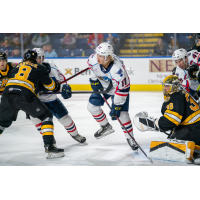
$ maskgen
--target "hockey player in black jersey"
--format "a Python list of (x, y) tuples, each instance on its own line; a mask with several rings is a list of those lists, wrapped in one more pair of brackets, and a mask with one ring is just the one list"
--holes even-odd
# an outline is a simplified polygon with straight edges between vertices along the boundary
[(58, 91), (60, 87), (59, 83), (50, 78), (46, 68), (44, 65), (37, 64), (37, 51), (28, 50), (24, 55), (24, 61), (15, 66), (11, 72), (9, 81), (7, 83), (2, 96), (0, 107), (0, 134), (2, 134), (5, 128), (8, 128), (17, 117), (18, 111), (21, 110), (25, 112), (34, 117), (39, 118), (42, 122), (42, 133), (45, 146), (48, 152), (47, 158), (61, 157), (64, 156), (64, 149), (56, 148), (53, 144), (54, 127), (52, 119), (54, 118), (51, 112), (36, 96), (39, 83), (42, 83), (46, 89), (53, 91)]
[(6, 84), (7, 84), (9, 77), (10, 74), (12, 69), (16, 66), (16, 64), (11, 62), (7, 62), (7, 57), (6, 53), (4, 53), (0, 52), (0, 94), (2, 94), (4, 90)]
[(163, 92), (166, 97), (162, 106), (161, 112), (163, 116), (156, 119), (152, 117), (148, 116), (148, 112), (141, 112), (135, 115), (134, 119), (134, 123), (138, 130), (143, 131), (159, 131), (164, 132), (171, 131), (171, 133), (167, 138), (174, 139), (192, 141), (197, 145), (200, 145), (200, 110), (199, 106), (193, 98), (186, 92), (180, 89), (180, 82), (177, 76), (172, 75), (165, 78), (162, 83), (163, 87)]

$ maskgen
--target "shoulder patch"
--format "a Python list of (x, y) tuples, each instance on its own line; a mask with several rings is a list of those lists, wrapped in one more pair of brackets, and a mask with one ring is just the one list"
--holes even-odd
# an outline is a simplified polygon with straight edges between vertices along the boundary
[(170, 100), (170, 96), (168, 96), (164, 101), (165, 103), (169, 101)]
[(121, 69), (116, 73), (120, 75), (121, 78), (123, 76), (122, 71)]
[(11, 63), (11, 66), (14, 67), (17, 65), (15, 63)]

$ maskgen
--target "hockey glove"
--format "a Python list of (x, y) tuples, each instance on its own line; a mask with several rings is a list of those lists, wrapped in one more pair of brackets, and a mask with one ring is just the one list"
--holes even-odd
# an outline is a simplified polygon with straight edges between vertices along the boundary
[(90, 78), (89, 80), (91, 84), (91, 86), (93, 90), (94, 91), (98, 91), (99, 89), (103, 91), (103, 87), (99, 80), (98, 79), (95, 81)]
[(197, 76), (196, 75), (198, 70), (199, 72), (199, 66), (196, 64), (194, 64), (192, 65), (188, 68), (188, 73), (191, 78), (196, 78)]
[(119, 119), (120, 116), (121, 108), (122, 107), (114, 104), (112, 104), (111, 110), (109, 114), (110, 115), (112, 120), (116, 120), (118, 119), (114, 116), (117, 116)]
[(66, 84), (64, 84), (62, 88), (62, 90), (61, 94), (64, 99), (67, 99), (71, 97), (72, 96), (71, 89), (70, 85)]
[(138, 114), (135, 115), (134, 120), (134, 124), (138, 130), (143, 131), (141, 132), (148, 131), (159, 131), (158, 120), (159, 119), (155, 119), (152, 117), (146, 116), (146, 113), (143, 117), (142, 115), (138, 113)]

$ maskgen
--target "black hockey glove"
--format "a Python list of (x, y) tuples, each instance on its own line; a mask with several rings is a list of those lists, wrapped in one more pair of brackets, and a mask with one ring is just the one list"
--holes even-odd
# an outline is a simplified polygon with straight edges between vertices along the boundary
[(64, 84), (62, 88), (62, 90), (61, 94), (64, 99), (67, 99), (71, 97), (72, 96), (71, 89), (70, 85), (66, 84)]
[(188, 69), (188, 73), (191, 78), (196, 78), (196, 73), (194, 76), (193, 72), (195, 72), (199, 71), (199, 66), (196, 64), (191, 65)]
[(114, 116), (117, 116), (119, 119), (120, 116), (121, 108), (122, 107), (114, 104), (112, 104), (111, 110), (109, 114), (110, 115), (112, 120), (116, 120), (118, 119)]
[(98, 79), (95, 81), (94, 81), (90, 78), (89, 80), (91, 84), (91, 86), (93, 90), (94, 91), (98, 91), (99, 89), (103, 91), (103, 86), (102, 85)]

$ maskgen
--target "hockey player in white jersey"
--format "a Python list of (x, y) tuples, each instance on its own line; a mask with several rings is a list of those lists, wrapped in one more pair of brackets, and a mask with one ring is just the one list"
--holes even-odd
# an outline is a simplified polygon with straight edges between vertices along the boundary
[[(130, 134), (133, 136), (133, 129), (131, 120), (128, 112), (129, 106), (129, 99), (130, 81), (123, 62), (117, 56), (112, 53), (114, 53), (113, 48), (109, 43), (104, 42), (99, 45), (96, 49), (96, 54), (92, 54), (88, 60), (88, 64), (92, 72), (90, 80), (91, 86), (93, 91), (97, 91), (102, 90), (107, 88), (111, 80), (113, 85), (113, 86), (107, 94), (103, 94), (106, 99), (111, 97), (112, 101), (112, 105), (110, 115), (113, 120), (117, 120), (115, 116), (119, 117), (119, 118)], [(115, 131), (109, 123), (107, 118), (104, 112), (101, 108), (104, 104), (104, 100), (99, 93), (98, 95), (94, 93), (90, 96), (87, 108), (94, 118), (99, 124), (101, 128), (93, 135), (98, 139)], [(131, 146), (132, 150), (137, 150), (138, 146), (134, 142), (125, 130), (123, 130), (127, 139), (128, 144)]]
[[(179, 79), (182, 84), (190, 94), (194, 96), (196, 98), (198, 98), (197, 95), (196, 91), (199, 85), (197, 78), (194, 78), (190, 77), (187, 70), (191, 63), (193, 62), (191, 58), (192, 58), (191, 54), (186, 51), (186, 50), (182, 48), (180, 49), (175, 50), (172, 56), (173, 61), (174, 65), (177, 65), (173, 74), (178, 76)], [(193, 59), (194, 61), (194, 58)], [(200, 93), (199, 94), (200, 96)]]
[[(86, 140), (86, 138), (80, 135), (77, 130), (76, 126), (70, 115), (69, 116), (68, 111), (63, 104), (59, 99), (56, 94), (39, 94), (39, 98), (48, 108), (58, 120), (64, 127), (71, 136), (72, 138), (81, 143), (84, 143)], [(49, 71), (49, 76), (56, 81), (61, 82), (65, 80), (66, 80), (64, 75), (60, 72), (55, 64), (51, 63), (44, 62), (44, 58), (45, 58), (44, 54), (44, 50), (41, 48), (35, 48), (32, 50), (34, 50), (38, 53), (37, 63), (45, 65)], [(68, 84), (64, 83), (65, 84), (61, 84), (61, 89), (60, 87), (61, 94), (64, 99), (67, 99), (71, 97), (71, 88)], [(41, 133), (41, 122), (40, 120), (36, 118), (30, 117), (32, 121), (36, 127), (39, 132)]]
[(188, 62), (190, 66), (193, 64), (198, 64), (196, 65), (200, 66), (200, 53), (196, 50), (192, 50), (188, 52)]

